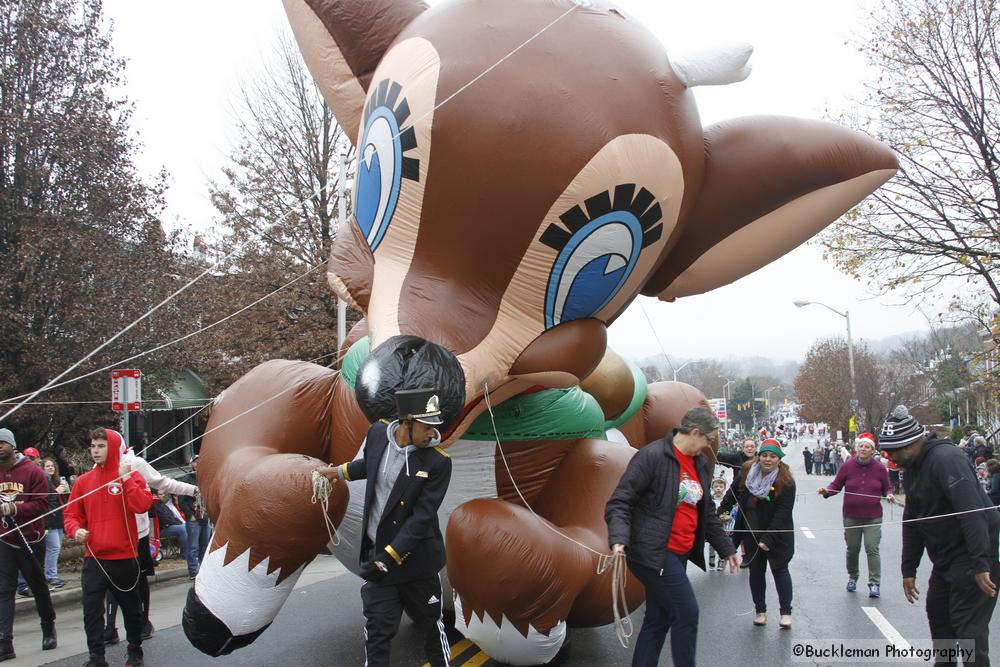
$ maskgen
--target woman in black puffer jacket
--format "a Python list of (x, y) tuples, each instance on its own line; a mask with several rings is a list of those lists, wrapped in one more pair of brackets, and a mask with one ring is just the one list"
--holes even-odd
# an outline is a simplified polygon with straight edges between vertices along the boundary
[[(741, 485), (741, 476), (743, 472), (743, 466), (749, 461), (754, 460), (756, 456), (757, 444), (753, 438), (746, 438), (741, 444), (741, 450), (737, 452), (719, 452), (716, 458), (718, 462), (733, 468), (733, 480), (717, 510), (719, 514), (731, 514), (737, 499), (736, 495)], [(735, 548), (743, 553), (742, 567), (748, 567), (750, 562), (747, 554), (752, 548), (752, 543), (748, 542), (744, 544), (744, 540), (751, 540), (742, 514), (738, 510), (732, 538)]]

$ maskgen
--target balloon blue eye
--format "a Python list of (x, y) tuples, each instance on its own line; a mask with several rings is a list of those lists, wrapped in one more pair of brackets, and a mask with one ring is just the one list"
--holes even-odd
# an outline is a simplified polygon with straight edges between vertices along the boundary
[(662, 232), (662, 211), (654, 196), (643, 187), (636, 196), (636, 184), (625, 184), (615, 187), (613, 203), (610, 192), (604, 192), (585, 200), (586, 212), (579, 206), (575, 206), (559, 217), (565, 228), (555, 224), (550, 225), (541, 236), (542, 243), (559, 252), (550, 273), (545, 300), (545, 325), (547, 329), (566, 321), (591, 317), (598, 313), (617, 295), (628, 279), (636, 264), (643, 249), (658, 240)]
[(419, 161), (404, 154), (417, 146), (416, 137), (412, 126), (400, 130), (411, 113), (406, 99), (398, 99), (402, 86), (385, 78), (374, 88), (364, 112), (364, 130), (360, 146), (355, 202), (355, 219), (373, 252), (384, 236), (394, 214), (403, 177), (415, 181), (419, 179)]

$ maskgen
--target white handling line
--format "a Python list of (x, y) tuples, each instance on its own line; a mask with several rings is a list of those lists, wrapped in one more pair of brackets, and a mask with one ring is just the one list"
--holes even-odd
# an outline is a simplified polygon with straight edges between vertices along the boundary
[(880, 630), (887, 640), (893, 643), (898, 650), (905, 651), (910, 650), (911, 646), (883, 615), (876, 607), (862, 607), (865, 613), (876, 626)]
[(801, 529), (805, 536), (810, 539), (815, 539), (815, 535), (813, 533), (808, 527), (802, 526)]

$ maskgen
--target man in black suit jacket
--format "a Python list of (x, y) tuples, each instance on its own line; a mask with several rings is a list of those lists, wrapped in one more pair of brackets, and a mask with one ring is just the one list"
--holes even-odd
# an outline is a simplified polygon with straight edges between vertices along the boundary
[(348, 463), (324, 468), (319, 471), (332, 482), (366, 480), (360, 556), (361, 575), (366, 581), (361, 591), (366, 624), (366, 660), (369, 665), (388, 665), (392, 638), (396, 634), (404, 607), (423, 635), (426, 654), (431, 665), (447, 667), (450, 649), (442, 620), (442, 594), (439, 573), (445, 564), (445, 550), (437, 513), (448, 487), (451, 475), (451, 460), (439, 446), (440, 434), (434, 426), (443, 424), (436, 389), (398, 390), (395, 395), (398, 419), (390, 423), (377, 422), (369, 428), (363, 447), (363, 457)]

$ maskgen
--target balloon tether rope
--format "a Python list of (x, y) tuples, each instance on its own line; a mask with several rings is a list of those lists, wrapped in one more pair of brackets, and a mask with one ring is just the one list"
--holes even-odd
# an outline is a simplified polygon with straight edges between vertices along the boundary
[(312, 488), (313, 488), (311, 500), (312, 504), (319, 503), (322, 510), (325, 525), (330, 539), (330, 543), (334, 546), (339, 546), (341, 541), (338, 531), (329, 516), (329, 497), (332, 493), (333, 489), (332, 485), (328, 479), (317, 470), (312, 471)]

